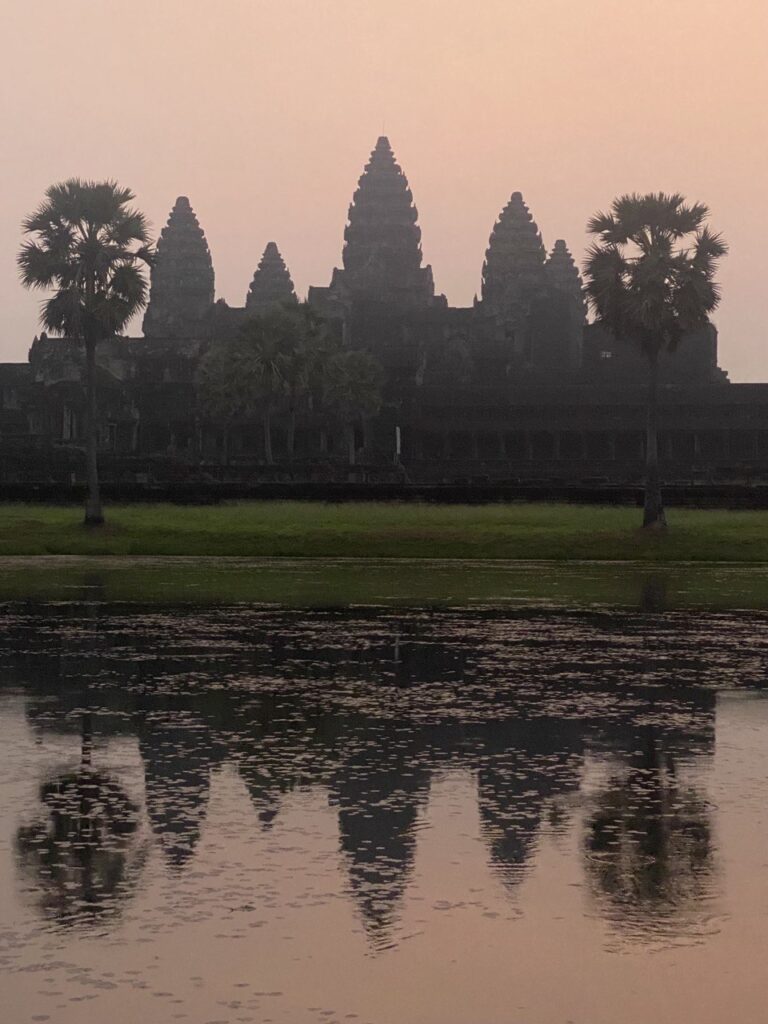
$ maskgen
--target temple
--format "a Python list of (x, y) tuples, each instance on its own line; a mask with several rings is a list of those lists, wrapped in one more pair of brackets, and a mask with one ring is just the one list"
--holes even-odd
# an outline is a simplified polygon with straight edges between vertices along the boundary
[[(243, 481), (320, 479), (403, 480), (419, 483), (641, 481), (643, 473), (645, 367), (642, 354), (589, 322), (578, 265), (563, 238), (547, 245), (521, 193), (514, 191), (491, 227), (481, 273), (481, 292), (470, 307), (452, 307), (435, 288), (432, 269), (424, 260), (417, 210), (409, 184), (387, 138), (380, 137), (363, 171), (349, 208), (340, 263), (326, 285), (309, 287), (307, 302), (351, 348), (370, 350), (383, 367), (385, 384), (381, 413), (355, 428), (356, 465), (352, 471), (342, 431), (308, 411), (290, 424), (276, 415), (273, 441), (276, 465), (264, 466), (259, 423), (237, 424), (228, 438), (198, 410), (195, 381), (198, 362), (212, 339), (232, 334), (247, 318), (277, 305), (298, 302), (291, 275), (275, 242), (267, 243), (240, 308), (215, 297), (213, 262), (204, 233), (186, 196), (178, 197), (159, 239), (141, 338), (116, 337), (101, 344), (99, 353), (102, 466), (105, 479), (141, 482), (202, 479)], [(676, 352), (662, 358), (662, 469), (671, 481), (750, 481), (768, 476), (768, 384), (732, 384), (718, 365), (717, 331), (711, 325), (684, 339)], [(0, 483), (80, 480), (83, 472), (84, 405), (81, 348), (71, 340), (42, 336), (34, 340), (27, 364), (0, 364)]]

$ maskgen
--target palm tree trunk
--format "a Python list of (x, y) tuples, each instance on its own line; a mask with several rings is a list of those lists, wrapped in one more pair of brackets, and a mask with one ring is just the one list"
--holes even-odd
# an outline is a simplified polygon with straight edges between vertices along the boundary
[(272, 437), (271, 432), (271, 412), (268, 408), (263, 415), (264, 446), (265, 460), (268, 465), (273, 465)]
[(289, 415), (287, 437), (287, 445), (289, 460), (293, 461), (295, 450), (296, 418), (296, 413), (294, 409), (291, 409)]
[(203, 448), (202, 439), (202, 426), (199, 415), (195, 415), (193, 428), (194, 434), (194, 447), (196, 463), (199, 468), (202, 461)]
[(644, 498), (643, 528), (666, 529), (666, 520), (663, 506), (658, 454), (658, 353), (653, 353), (649, 358), (649, 378), (647, 403), (646, 450), (646, 476)]
[(92, 339), (86, 339), (85, 347), (86, 351), (86, 461), (88, 490), (84, 521), (86, 527), (103, 525), (104, 520), (101, 502), (98, 469), (98, 426), (96, 404), (96, 342)]

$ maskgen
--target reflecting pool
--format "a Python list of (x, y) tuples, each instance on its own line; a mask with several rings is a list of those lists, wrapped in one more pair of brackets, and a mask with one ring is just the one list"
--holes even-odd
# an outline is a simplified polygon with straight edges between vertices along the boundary
[(78, 597), (75, 601), (5, 603), (0, 620), (0, 978), (3, 1019), (12, 1022), (200, 1022), (489, 1024), (516, 1021), (544, 1024), (716, 1024), (765, 1020), (764, 955), (768, 938), (768, 612), (743, 611), (589, 607), (278, 608), (253, 605), (173, 606)]

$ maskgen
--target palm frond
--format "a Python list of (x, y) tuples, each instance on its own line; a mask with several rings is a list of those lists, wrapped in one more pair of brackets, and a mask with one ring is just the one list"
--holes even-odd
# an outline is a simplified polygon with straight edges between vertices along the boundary
[(37, 243), (29, 241), (23, 244), (17, 256), (17, 262), (23, 286), (27, 288), (48, 288), (53, 286), (62, 273), (62, 266), (61, 261), (57, 254)]
[(608, 236), (612, 235), (616, 225), (616, 222), (612, 215), (599, 211), (594, 216), (590, 218), (587, 224), (587, 233)]

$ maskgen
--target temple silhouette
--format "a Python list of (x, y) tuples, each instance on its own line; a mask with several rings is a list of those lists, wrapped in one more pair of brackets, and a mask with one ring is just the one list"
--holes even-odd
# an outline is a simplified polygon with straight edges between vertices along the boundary
[[(492, 227), (482, 269), (481, 293), (468, 308), (451, 307), (435, 287), (432, 270), (423, 258), (417, 211), (409, 185), (386, 137), (378, 138), (349, 206), (341, 262), (326, 285), (309, 287), (307, 302), (351, 348), (369, 350), (383, 366), (385, 383), (382, 412), (355, 427), (356, 467), (351, 471), (341, 431), (321, 429), (309, 408), (296, 423), (294, 457), (288, 466), (287, 426), (277, 414), (273, 428), (276, 467), (263, 465), (260, 423), (237, 423), (227, 441), (197, 406), (195, 377), (200, 358), (213, 339), (230, 337), (251, 316), (282, 303), (298, 303), (290, 272), (275, 242), (268, 242), (239, 308), (215, 297), (214, 265), (204, 232), (187, 197), (178, 197), (159, 239), (141, 338), (117, 337), (102, 343), (99, 354), (102, 467), (105, 480), (148, 482), (205, 478), (248, 481), (310, 479), (345, 479), (462, 483), (479, 481), (636, 482), (644, 476), (645, 366), (641, 352), (589, 323), (579, 269), (564, 239), (547, 246), (521, 194), (514, 191)], [(680, 482), (749, 480), (768, 471), (768, 384), (732, 384), (718, 364), (718, 335), (713, 325), (685, 338), (676, 353), (662, 357), (661, 461), (665, 478)], [(40, 336), (33, 341), (27, 364), (0, 364), (0, 482), (70, 481), (81, 479), (84, 420), (82, 354), (77, 342)]]

